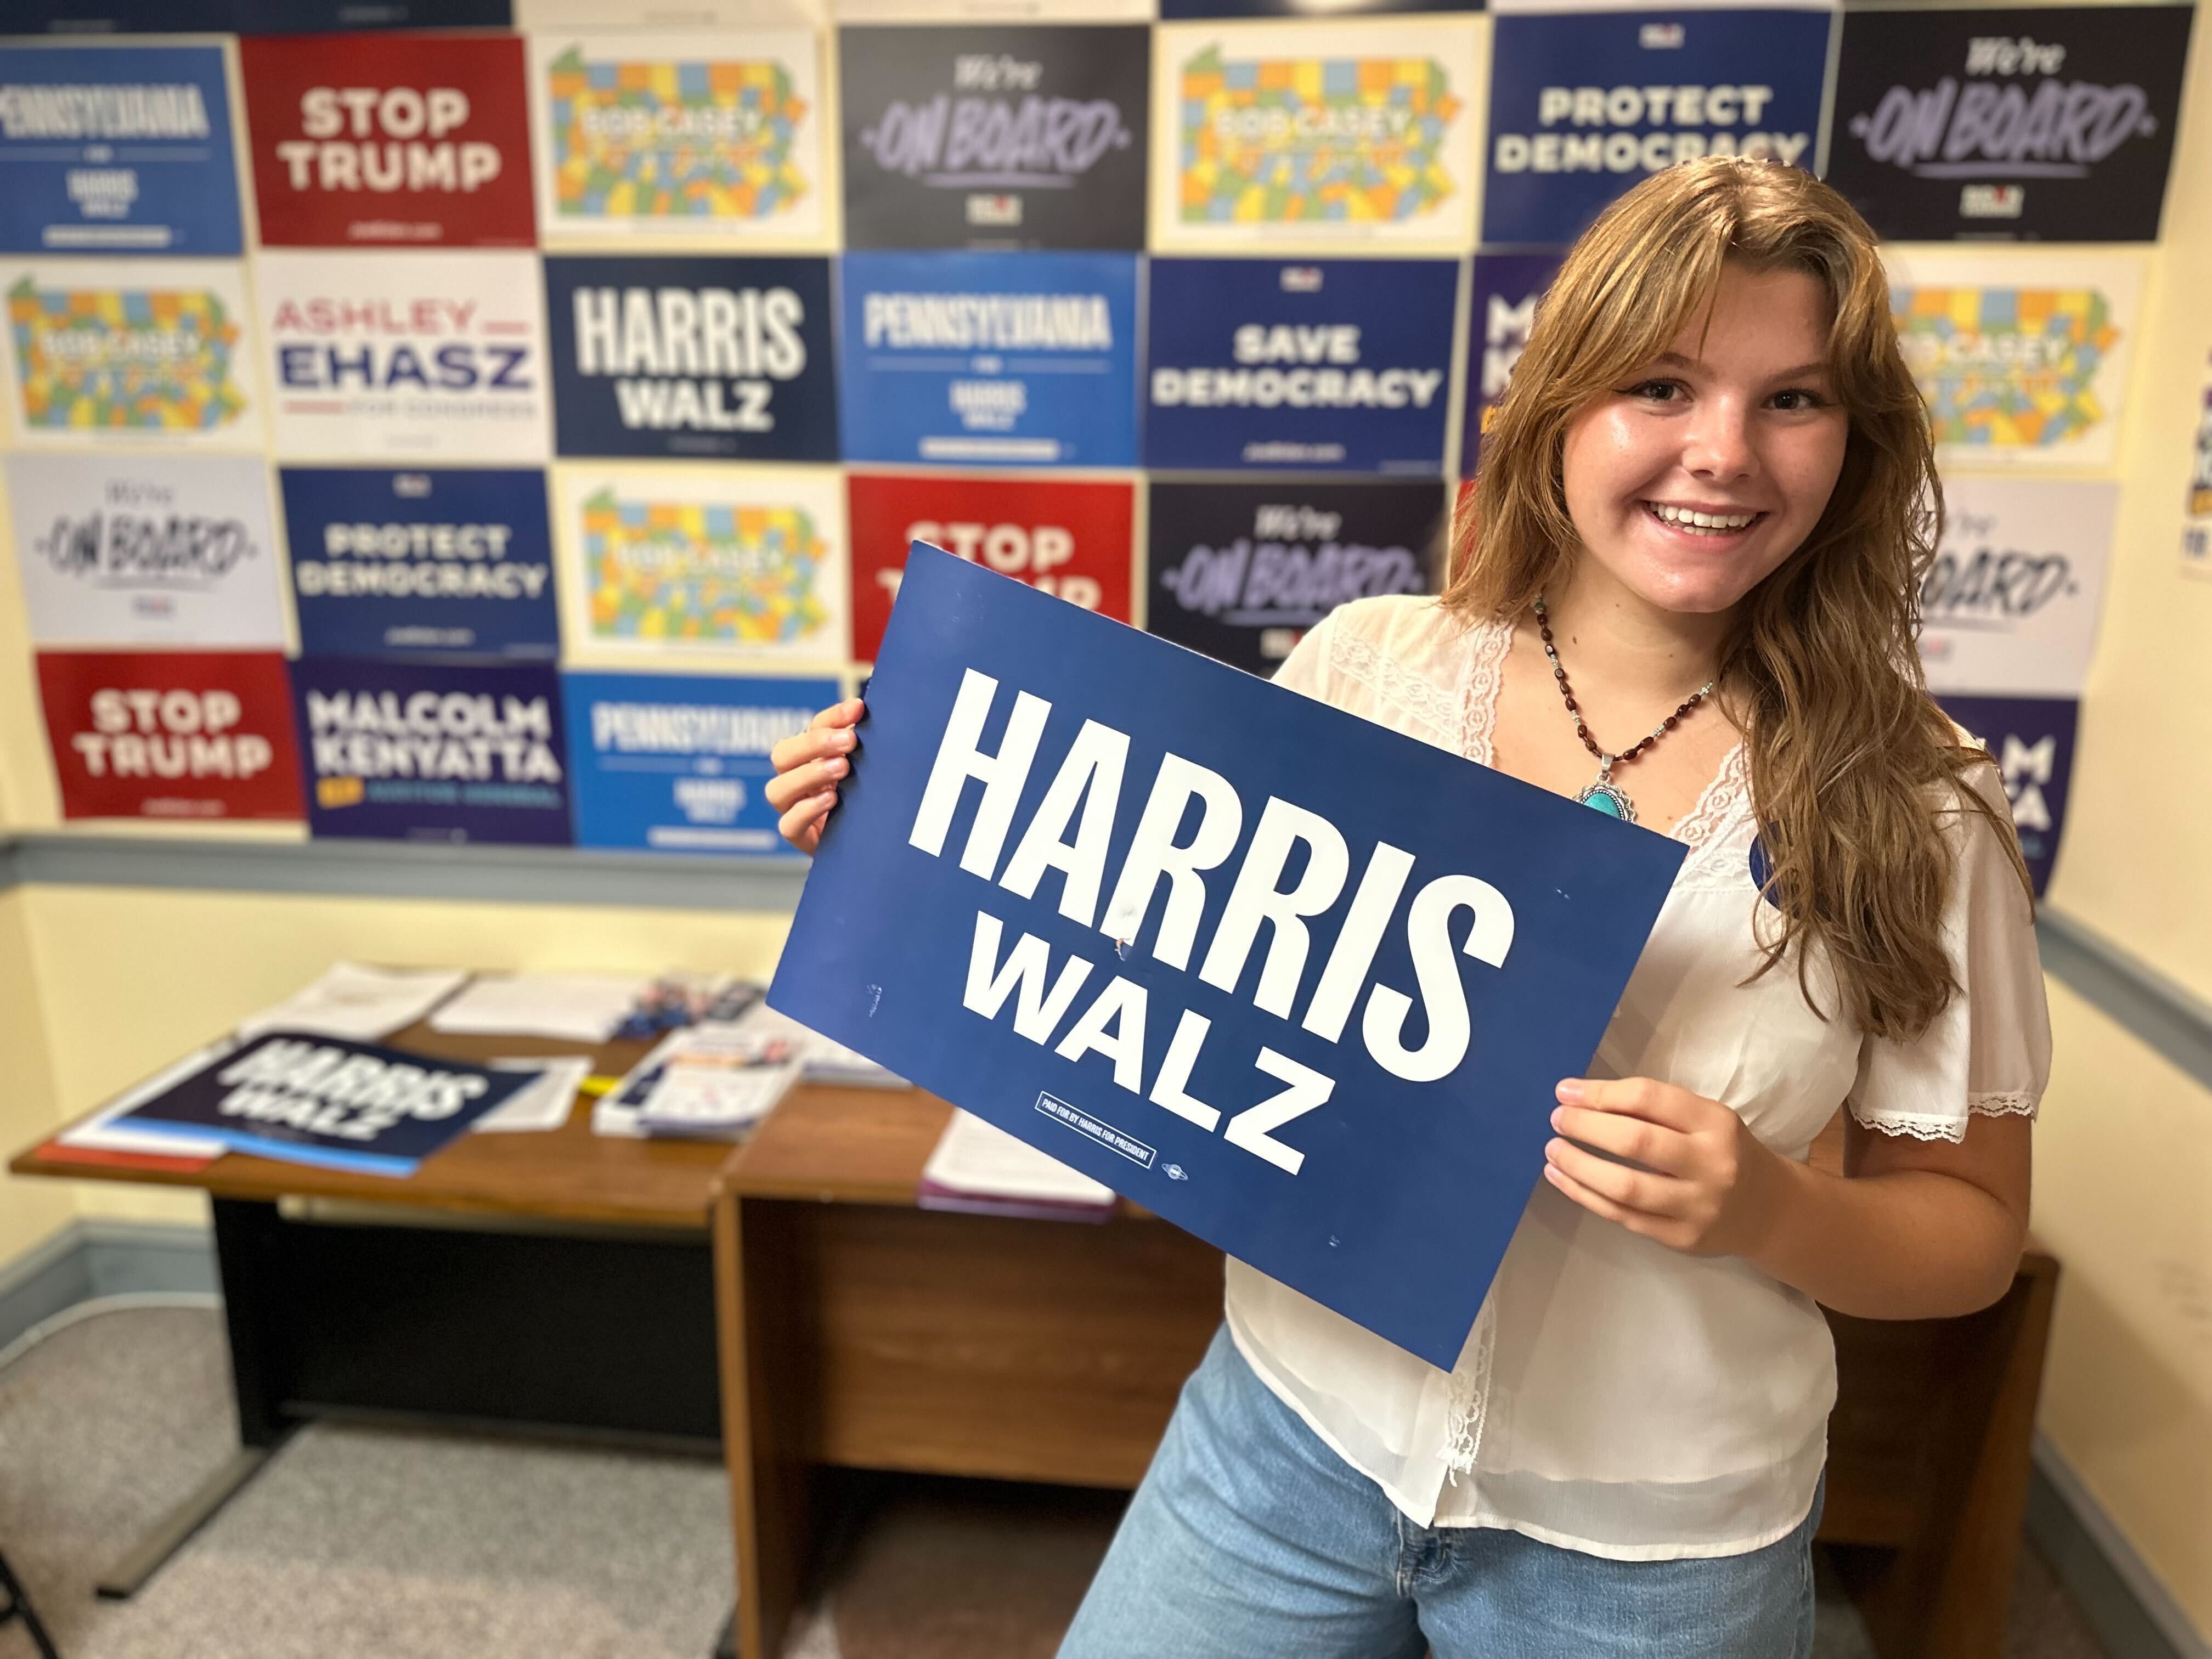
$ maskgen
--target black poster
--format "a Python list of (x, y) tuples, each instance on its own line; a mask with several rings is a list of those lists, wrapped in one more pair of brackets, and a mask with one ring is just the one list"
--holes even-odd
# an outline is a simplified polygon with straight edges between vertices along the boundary
[(1144, 247), (1150, 31), (1142, 26), (848, 27), (840, 32), (847, 245), (852, 248), (1138, 249)]
[(556, 453), (563, 456), (635, 456), (757, 460), (830, 460), (838, 455), (829, 260), (801, 258), (548, 257), (544, 261), (549, 342), (555, 371)]
[(2193, 9), (2173, 5), (1854, 11), (1845, 13), (1827, 178), (1855, 204), (1883, 237), (1897, 240), (1996, 238), (2063, 241), (2150, 241), (2157, 239), (2185, 64)]
[(1342, 602), (1382, 594), (1435, 592), (1446, 521), (1446, 492), (1442, 482), (1347, 482), (1287, 479), (1257, 483), (1153, 483), (1150, 488), (1148, 631), (1251, 672), (1270, 675), (1307, 630)]

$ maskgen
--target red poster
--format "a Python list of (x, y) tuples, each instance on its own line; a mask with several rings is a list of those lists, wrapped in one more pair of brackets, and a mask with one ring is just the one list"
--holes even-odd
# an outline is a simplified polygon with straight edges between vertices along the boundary
[(1134, 487), (1129, 483), (927, 476), (854, 476), (848, 477), (854, 654), (862, 661), (874, 659), (898, 586), (910, 541), (923, 540), (1116, 620), (1129, 622)]
[(265, 246), (532, 246), (534, 229), (522, 41), (514, 36), (349, 33), (242, 39), (240, 52), (262, 242)]
[(302, 815), (301, 789), (285, 659), (276, 653), (40, 653), (37, 664), (51, 747), (66, 818), (108, 817), (299, 819)]

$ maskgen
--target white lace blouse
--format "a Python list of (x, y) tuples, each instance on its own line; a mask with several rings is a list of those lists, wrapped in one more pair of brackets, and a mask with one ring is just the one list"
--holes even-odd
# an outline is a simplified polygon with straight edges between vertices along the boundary
[[(1723, 1556), (1757, 1549), (1790, 1533), (1808, 1513), (1823, 1463), (1836, 1376), (1829, 1328), (1813, 1301), (1735, 1257), (1693, 1258), (1627, 1232), (1539, 1180), (1455, 1370), (1444, 1373), (1241, 1262), (1229, 1264), (1225, 1313), (1237, 1346), (1266, 1384), (1418, 1524), (1500, 1527), (1601, 1556), (1629, 1560)], [(1731, 1105), (1766, 1146), (1801, 1161), (1840, 1104), (1881, 1132), (1959, 1141), (1972, 1114), (2033, 1114), (2049, 1069), (2049, 1027), (2028, 904), (1996, 836), (1977, 814), (1955, 814), (1959, 868), (1943, 927), (1963, 993), (1916, 1042), (1867, 1038), (1839, 1015), (1825, 1023), (1802, 1000), (1794, 960), (1750, 983), (1758, 896), (1748, 864), (1755, 830), (1741, 747), (1672, 833), (1691, 849), (1590, 1068), (1596, 1076), (1650, 1075)], [(1397, 596), (1341, 607), (1304, 638), (1276, 676), (1279, 683), (1482, 763), (1491, 763), (1495, 706), (1510, 628), (1461, 624), (1429, 599)]]

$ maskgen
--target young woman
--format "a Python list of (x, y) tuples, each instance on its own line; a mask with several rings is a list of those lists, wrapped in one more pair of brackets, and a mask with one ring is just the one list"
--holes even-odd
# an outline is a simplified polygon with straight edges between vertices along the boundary
[[(1873, 234), (1837, 193), (1794, 168), (1713, 158), (1657, 174), (1613, 206), (1566, 257), (1484, 447), (1477, 508), (1459, 525), (1444, 595), (1350, 604), (1306, 635), (1277, 676), (1282, 684), (1685, 842), (1690, 852), (1587, 1078), (1561, 1080), (1546, 1168), (1455, 1369), (1442, 1372), (1238, 1262), (1229, 1264), (1226, 1327), (1194, 1376), (1066, 1640), (1061, 1659), (1778, 1659), (1811, 1652), (1811, 1562), (1835, 1371), (1820, 1304), (1863, 1317), (1926, 1318), (1978, 1310), (2009, 1285), (2027, 1216), (2030, 1127), (2050, 1048), (2027, 884), (1995, 770), (1927, 698), (1915, 653), (1918, 584), (1935, 546), (1936, 485), (1926, 417), (1899, 350)], [(784, 833), (811, 851), (847, 765), (859, 705), (846, 703), (776, 750)], [(1846, 1177), (1810, 1170), (1807, 1150), (1839, 1108), (1846, 1108)]]

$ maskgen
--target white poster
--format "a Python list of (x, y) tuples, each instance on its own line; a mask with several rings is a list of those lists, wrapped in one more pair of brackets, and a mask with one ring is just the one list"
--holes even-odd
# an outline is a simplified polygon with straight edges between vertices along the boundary
[(650, 238), (662, 242), (711, 240), (757, 246), (821, 246), (831, 220), (818, 36), (803, 28), (690, 34), (542, 33), (529, 40), (539, 224), (545, 238)]
[(1159, 25), (1153, 33), (1152, 246), (1168, 251), (1319, 252), (1368, 246), (1462, 252), (1473, 244), (1490, 37), (1486, 18), (1363, 18), (1357, 21)]
[(133, 260), (19, 260), (0, 263), (8, 311), (5, 335), (10, 426), (25, 444), (81, 448), (90, 443), (251, 449), (263, 443), (264, 429), (240, 262), (143, 258)]
[(2106, 483), (1964, 477), (1945, 480), (1946, 525), (1937, 558), (1923, 587), (1922, 654), (1930, 689), (1939, 693), (2074, 697), (2081, 693), (2094, 647), (2113, 535), (2118, 486)]
[(6, 468), (15, 550), (32, 640), (40, 647), (142, 646), (283, 648), (287, 643), (280, 568), (266, 465), (253, 456), (88, 453), (9, 457)]
[(548, 453), (549, 403), (541, 277), (537, 256), (526, 252), (264, 252), (256, 261), (256, 281), (272, 388), (276, 448), (283, 458), (369, 463), (396, 458), (498, 461), (541, 461)]
[(2131, 254), (2015, 256), (2008, 252), (1917, 249), (1908, 255), (1886, 250), (1893, 312), (1905, 356), (1930, 410), (1941, 461), (1948, 466), (2098, 467), (2113, 461), (2138, 324), (2142, 262)]
[(578, 464), (556, 469), (556, 526), (568, 660), (614, 664), (843, 662), (848, 653), (845, 494), (838, 471), (678, 464), (652, 466)]

